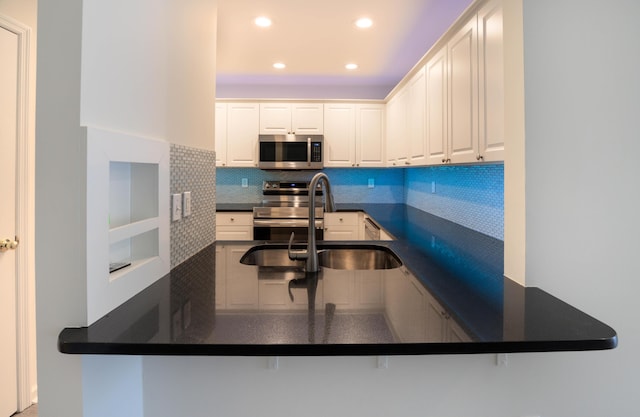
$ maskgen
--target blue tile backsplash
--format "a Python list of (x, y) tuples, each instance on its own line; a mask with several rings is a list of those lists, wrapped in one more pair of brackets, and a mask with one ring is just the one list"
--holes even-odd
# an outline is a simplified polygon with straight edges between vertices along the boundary
[(495, 164), (484, 165), (410, 168), (405, 170), (405, 187), (404, 192), (406, 204), (498, 239), (504, 240), (504, 170), (502, 164)]
[[(323, 170), (329, 177), (336, 203), (404, 203), (403, 189), (404, 185), (404, 175), (402, 170), (368, 168), (364, 169), (347, 169), (327, 168)], [(262, 183), (266, 180), (301, 180), (299, 181), (310, 180), (316, 171), (268, 171), (252, 168), (217, 168), (216, 194), (217, 203), (258, 203), (262, 201)], [(247, 178), (247, 188), (242, 188), (242, 178)], [(369, 179), (373, 179), (374, 187), (369, 189), (368, 184)]]
[[(330, 178), (336, 203), (404, 203), (437, 216), (501, 240), (504, 240), (504, 172), (502, 164), (484, 164), (469, 166), (445, 166), (410, 168), (327, 168), (323, 170)], [(216, 175), (216, 203), (260, 203), (262, 199), (261, 189), (263, 180), (310, 180), (315, 171), (265, 171), (254, 168), (218, 168)], [(247, 187), (242, 187), (242, 181), (246, 177)], [(368, 187), (370, 179), (373, 181), (373, 188)]]

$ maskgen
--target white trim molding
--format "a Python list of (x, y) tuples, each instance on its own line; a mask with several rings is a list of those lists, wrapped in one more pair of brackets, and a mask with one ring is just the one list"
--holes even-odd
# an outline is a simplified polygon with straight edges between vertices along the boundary
[(32, 340), (30, 328), (34, 312), (30, 302), (30, 293), (34, 292), (29, 264), (31, 257), (30, 247), (32, 242), (25, 241), (31, 237), (32, 220), (29, 215), (31, 200), (30, 190), (31, 166), (30, 162), (29, 123), (29, 99), (30, 95), (29, 86), (31, 50), (30, 46), (31, 36), (31, 28), (6, 16), (0, 15), (0, 27), (17, 35), (18, 49), (17, 112), (17, 123), (16, 127), (17, 139), (16, 180), (17, 184), (16, 213), (16, 234), (23, 242), (16, 254), (16, 259), (17, 343), (18, 398), (18, 410), (22, 411), (32, 404), (32, 394), (36, 381), (31, 381), (31, 369), (34, 365), (30, 353), (35, 346), (35, 340)]

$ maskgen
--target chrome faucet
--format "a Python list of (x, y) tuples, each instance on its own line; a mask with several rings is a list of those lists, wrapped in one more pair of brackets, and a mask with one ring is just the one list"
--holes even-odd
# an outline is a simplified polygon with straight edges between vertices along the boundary
[(325, 212), (335, 212), (335, 206), (328, 176), (322, 172), (318, 172), (312, 179), (309, 185), (308, 197), (309, 203), (309, 213), (308, 218), (309, 222), (308, 229), (307, 251), (294, 251), (291, 249), (294, 237), (293, 231), (289, 241), (288, 250), (289, 258), (293, 260), (300, 259), (306, 259), (305, 272), (317, 272), (319, 269), (318, 252), (317, 247), (315, 221), (315, 207), (316, 189), (321, 180), (324, 182), (324, 186)]

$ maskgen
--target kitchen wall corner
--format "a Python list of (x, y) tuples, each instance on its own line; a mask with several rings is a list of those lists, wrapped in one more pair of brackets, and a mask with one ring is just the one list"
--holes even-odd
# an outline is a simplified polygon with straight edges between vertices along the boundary
[(172, 269), (204, 248), (215, 241), (216, 172), (214, 151), (206, 150), (171, 144), (170, 151), (170, 193), (175, 194), (190, 191), (192, 200), (192, 211), (190, 216), (182, 218), (178, 221), (172, 221), (170, 228), (170, 256)]

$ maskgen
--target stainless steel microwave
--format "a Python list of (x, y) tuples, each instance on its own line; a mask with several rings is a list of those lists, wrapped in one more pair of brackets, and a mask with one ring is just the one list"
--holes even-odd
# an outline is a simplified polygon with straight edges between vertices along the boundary
[(284, 170), (289, 169), (297, 170), (310, 169), (323, 169), (323, 135), (307, 135), (281, 134), (279, 135), (259, 135), (259, 161), (258, 166), (262, 169), (280, 169)]

